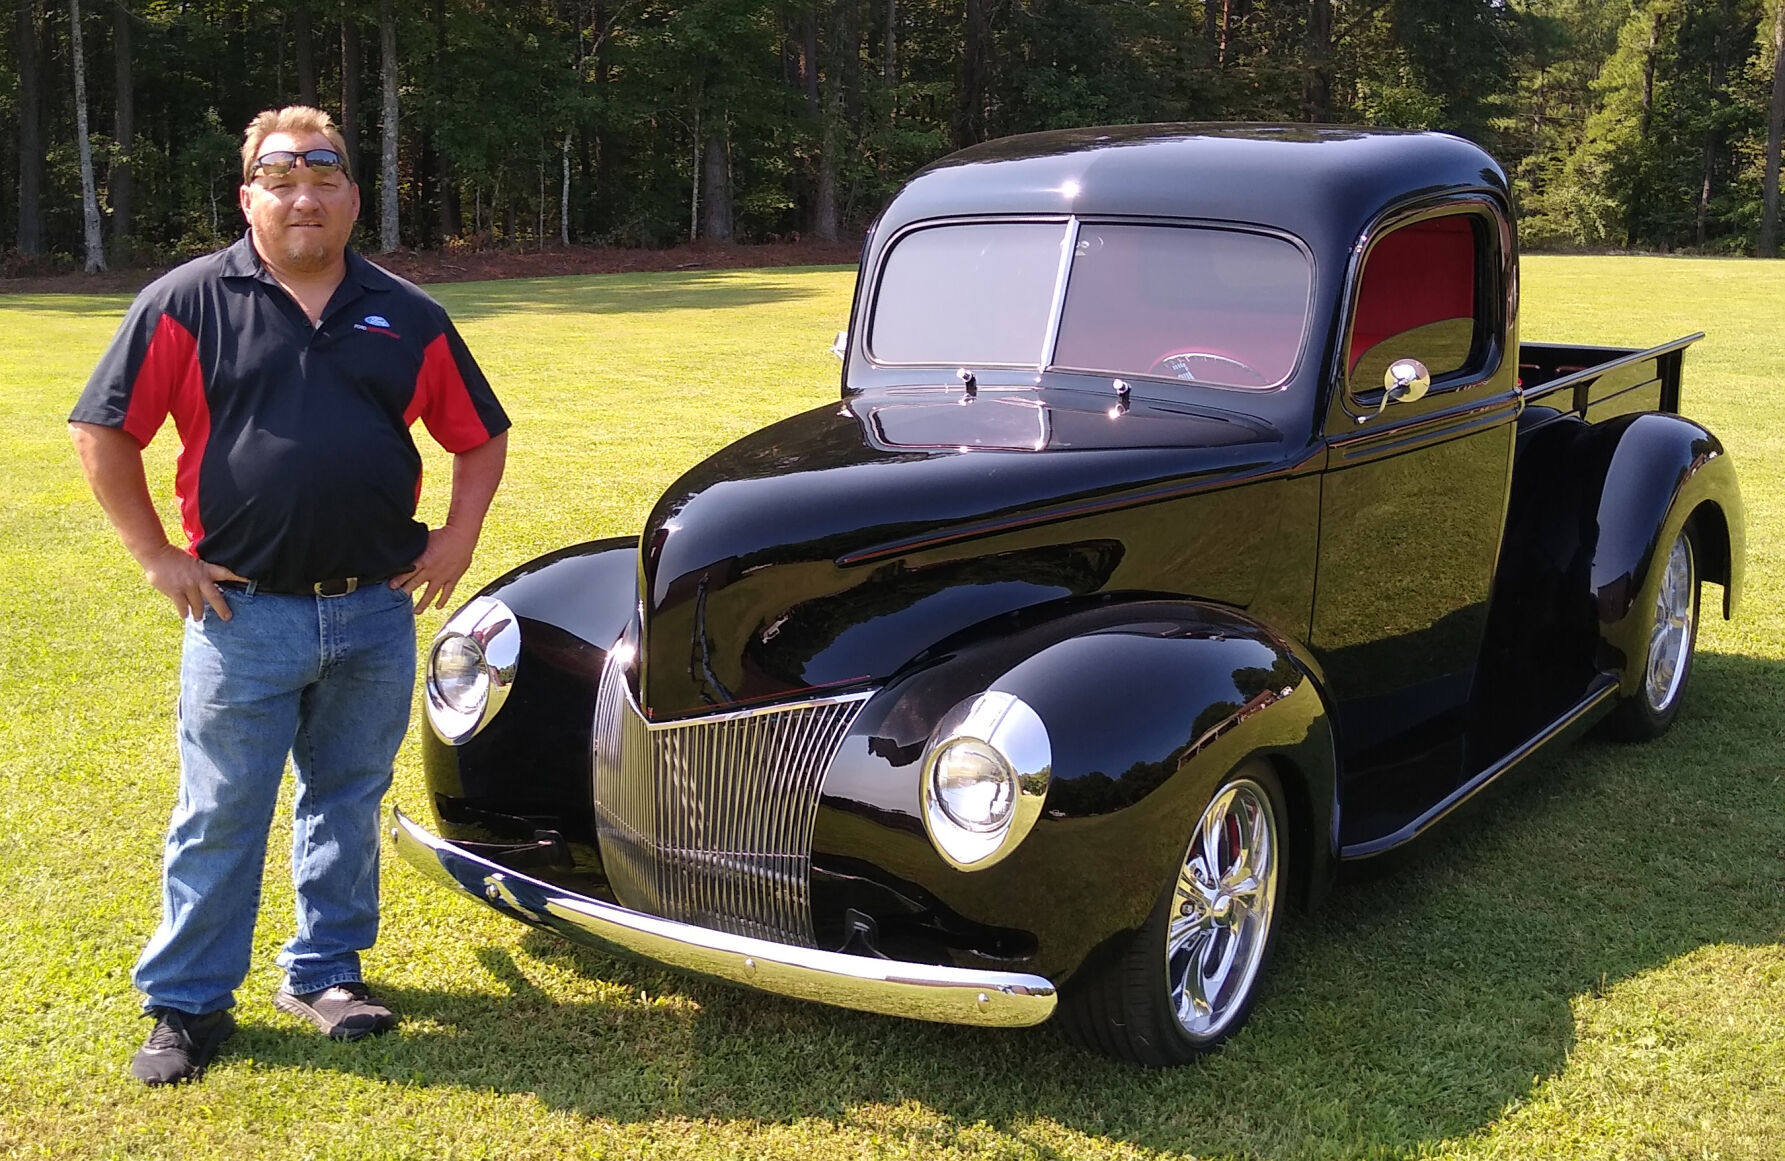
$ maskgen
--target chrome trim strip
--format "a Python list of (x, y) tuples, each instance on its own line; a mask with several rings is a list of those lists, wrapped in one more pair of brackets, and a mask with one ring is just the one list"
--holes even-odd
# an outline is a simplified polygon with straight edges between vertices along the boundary
[(966, 969), (890, 960), (784, 945), (656, 918), (586, 897), (504, 867), (437, 838), (393, 807), (391, 833), (399, 855), (427, 877), (527, 924), (548, 928), (579, 942), (629, 951), (671, 966), (792, 997), (880, 1014), (940, 1022), (995, 1027), (1022, 1027), (1044, 1022), (1056, 1007), (1054, 983), (1033, 974)]
[(1074, 260), (1079, 239), (1080, 219), (1075, 215), (1069, 218), (1066, 232), (1061, 244), (1061, 252), (1050, 304), (1050, 311), (1043, 342), (1041, 367), (1045, 368), (1052, 365), (1057, 344), (1069, 274)]
[(1476, 775), (1451, 794), (1413, 821), (1387, 836), (1342, 847), (1338, 856), (1344, 860), (1355, 860), (1378, 855), (1413, 839), (1493, 782), (1550, 742), (1577, 729), (1583, 729), (1598, 719), (1593, 712), (1614, 699), (1618, 691), (1617, 678), (1603, 674), (1582, 700), (1551, 723), (1543, 730)]

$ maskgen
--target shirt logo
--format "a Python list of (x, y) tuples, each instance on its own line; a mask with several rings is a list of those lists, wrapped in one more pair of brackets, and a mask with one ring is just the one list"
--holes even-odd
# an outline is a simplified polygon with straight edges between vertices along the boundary
[(354, 324), (354, 329), (371, 333), (375, 333), (398, 339), (402, 336), (392, 329), (389, 320), (382, 315), (371, 314), (366, 316), (362, 322)]

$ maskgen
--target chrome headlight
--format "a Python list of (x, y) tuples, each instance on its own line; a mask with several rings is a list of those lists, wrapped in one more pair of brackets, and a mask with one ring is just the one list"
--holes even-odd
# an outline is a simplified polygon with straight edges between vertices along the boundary
[(451, 745), (462, 744), (476, 734), (499, 710), (514, 679), (520, 650), (520, 636), (517, 618), (503, 602), (491, 597), (476, 597), (452, 615), (435, 638), (428, 657), (425, 676), (426, 708), (430, 724), (439, 738)]
[(947, 862), (960, 869), (977, 869), (995, 864), (1016, 847), (1038, 818), (1051, 775), (1051, 746), (1044, 724), (1034, 710), (1015, 696), (991, 690), (963, 701), (946, 714), (929, 739), (922, 768), (923, 817), (927, 833)]

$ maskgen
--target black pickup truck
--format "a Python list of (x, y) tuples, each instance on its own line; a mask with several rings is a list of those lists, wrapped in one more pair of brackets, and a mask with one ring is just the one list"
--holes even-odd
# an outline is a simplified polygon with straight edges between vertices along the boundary
[(1742, 510), (1732, 463), (1714, 434), (1679, 414), (1685, 337), (1644, 351), (1520, 343), (1517, 251), (1506, 179), (1492, 157), (1451, 136), (1298, 126), (1160, 125), (1053, 132), (994, 141), (945, 158), (911, 179), (865, 241), (838, 401), (768, 426), (693, 467), (662, 496), (638, 537), (580, 543), (513, 570), (454, 613), (427, 662), (425, 760), (437, 835), (397, 811), (392, 830), (402, 855), (441, 882), (524, 922), (748, 985), (874, 1012), (1011, 1027), (1060, 1016), (1090, 1046), (1149, 1065), (1178, 1063), (1225, 1040), (1245, 1021), (1283, 913), (1319, 901), (1339, 864), (1404, 844), (1543, 746), (1596, 725), (1628, 739), (1658, 736), (1678, 713), (1690, 673), (1702, 581), (1720, 585), (1725, 616), (1735, 611), (1744, 563)]

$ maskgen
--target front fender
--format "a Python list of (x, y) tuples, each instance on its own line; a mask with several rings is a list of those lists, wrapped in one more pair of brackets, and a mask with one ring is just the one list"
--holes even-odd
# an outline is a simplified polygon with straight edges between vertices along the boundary
[[(814, 841), (815, 899), (822, 880), (831, 897), (824, 911), (867, 913), (892, 940), (902, 932), (938, 942), (963, 966), (1013, 961), (1063, 979), (1112, 936), (1139, 926), (1174, 872), (1192, 828), (1220, 778), (1251, 756), (1276, 766), (1290, 802), (1290, 872), (1296, 893), (1311, 900), (1323, 890), (1334, 862), (1334, 754), (1332, 730), (1313, 661), (1275, 632), (1231, 610), (1193, 602), (1137, 599), (1096, 603), (1025, 624), (1005, 622), (924, 659), (868, 701), (827, 776)], [(980, 871), (955, 871), (933, 849), (922, 825), (918, 775), (929, 730), (957, 701), (988, 689), (1011, 693), (1034, 707), (1048, 730), (1053, 755), (1052, 778), (1040, 821), (1009, 857)]]
[(447, 744), (429, 726), (422, 731), (423, 760), (431, 801), (443, 835), (453, 841), (496, 844), (533, 842), (538, 831), (554, 831), (576, 848), (577, 863), (596, 862), (591, 763), (592, 706), (607, 651), (622, 634), (637, 606), (637, 550), (633, 538), (612, 538), (569, 547), (536, 559), (491, 582), (478, 595), (499, 598), (515, 613), (520, 625), (521, 652), (509, 698), (481, 731), (459, 747)]

